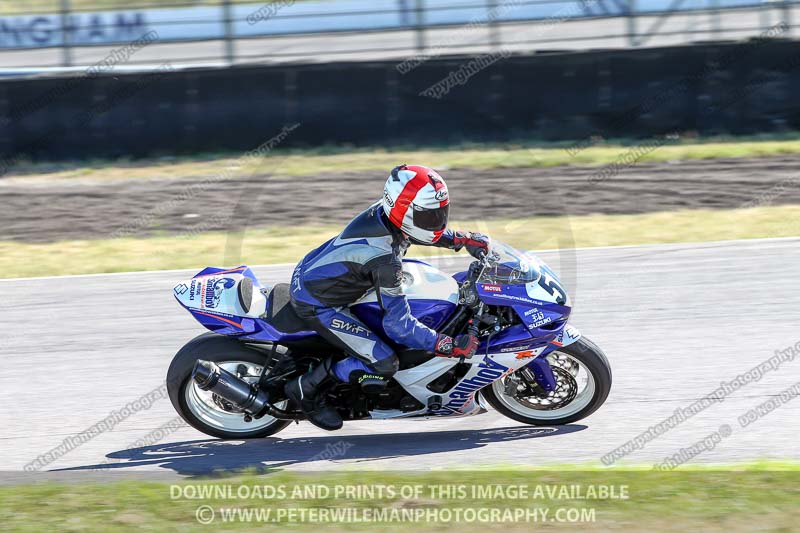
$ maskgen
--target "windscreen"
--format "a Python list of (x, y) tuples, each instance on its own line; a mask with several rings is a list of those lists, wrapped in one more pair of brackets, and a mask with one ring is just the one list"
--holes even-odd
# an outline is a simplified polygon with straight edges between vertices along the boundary
[(537, 261), (523, 252), (501, 242), (492, 240), (492, 251), (488, 265), (477, 281), (482, 283), (505, 284), (523, 284), (539, 280), (540, 273)]

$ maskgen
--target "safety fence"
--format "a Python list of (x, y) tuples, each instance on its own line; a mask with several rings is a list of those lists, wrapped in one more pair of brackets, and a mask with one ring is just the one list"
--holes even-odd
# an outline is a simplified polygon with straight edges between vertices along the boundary
[(105, 59), (115, 48), (146, 39), (147, 45), (117, 66), (121, 69), (155, 68), (166, 60), (179, 69), (185, 66), (219, 66), (249, 63), (370, 60), (506, 51), (514, 53), (540, 51), (679, 45), (690, 42), (739, 40), (758, 35), (780, 21), (785, 28), (785, 37), (791, 37), (800, 11), (800, 0), (563, 0), (278, 0), (254, 3), (210, 0), (152, 2), (147, 0), (10, 0), (0, 4), (0, 71), (10, 74), (85, 67)]

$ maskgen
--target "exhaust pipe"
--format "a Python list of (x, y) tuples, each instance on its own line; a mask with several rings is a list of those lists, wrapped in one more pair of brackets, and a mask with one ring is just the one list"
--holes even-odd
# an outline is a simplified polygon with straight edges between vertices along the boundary
[(216, 363), (203, 360), (197, 360), (192, 371), (192, 377), (201, 390), (212, 392), (239, 407), (247, 414), (257, 418), (263, 416), (270, 407), (267, 394), (262, 390), (220, 367)]

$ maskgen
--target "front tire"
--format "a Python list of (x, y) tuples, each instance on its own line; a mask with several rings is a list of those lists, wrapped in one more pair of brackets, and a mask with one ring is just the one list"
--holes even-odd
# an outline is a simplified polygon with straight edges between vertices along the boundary
[(212, 394), (199, 389), (191, 376), (196, 360), (202, 359), (216, 363), (227, 370), (236, 373), (237, 369), (247, 368), (247, 381), (253, 381), (252, 375), (259, 375), (265, 361), (265, 355), (229, 337), (213, 333), (205, 333), (195, 338), (185, 345), (174, 357), (167, 374), (167, 390), (173, 406), (180, 416), (194, 428), (208, 435), (224, 439), (238, 439), (261, 438), (275, 434), (290, 425), (291, 421), (276, 419), (267, 415), (247, 423), (242, 414), (225, 410), (223, 402), (214, 401)]
[[(554, 351), (547, 356), (555, 370), (559, 385), (572, 387), (574, 382), (576, 388), (581, 385), (577, 379), (582, 379), (584, 387), (580, 390), (569, 391), (563, 395), (571, 399), (563, 405), (557, 403), (559, 398), (555, 395), (552, 399), (533, 397), (533, 399), (521, 397), (519, 393), (509, 394), (509, 379), (514, 380), (519, 371), (484, 388), (481, 392), (491, 406), (506, 417), (531, 425), (562, 425), (571, 423), (587, 417), (603, 405), (610, 391), (612, 380), (611, 370), (606, 356), (598, 346), (584, 336), (572, 344)], [(568, 377), (574, 373), (573, 378)]]

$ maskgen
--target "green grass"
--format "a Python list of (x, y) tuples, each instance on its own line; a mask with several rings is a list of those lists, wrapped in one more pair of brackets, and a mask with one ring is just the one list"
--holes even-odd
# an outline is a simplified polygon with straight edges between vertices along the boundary
[[(800, 473), (795, 465), (754, 465), (727, 467), (679, 469), (668, 473), (642, 469), (597, 469), (577, 467), (534, 469), (519, 466), (477, 471), (436, 471), (417, 474), (369, 471), (306, 474), (278, 472), (260, 476), (248, 474), (209, 481), (181, 481), (173, 484), (139, 481), (59, 485), (43, 483), (0, 488), (0, 520), (4, 531), (240, 531), (263, 531), (271, 526), (296, 531), (330, 529), (338, 531), (387, 529), (394, 530), (458, 531), (529, 531), (533, 530), (642, 531), (796, 531), (800, 510)], [(301, 523), (298, 509), (370, 508), (391, 509), (406, 513), (436, 511), (442, 513), (483, 509), (548, 509), (548, 518), (553, 518), (558, 508), (584, 510), (591, 521), (580, 523), (481, 522), (361, 523)], [(269, 509), (272, 517), (285, 513), (279, 523), (237, 522), (221, 523), (220, 508)], [(230, 486), (233, 493), (253, 494), (256, 490), (279, 497), (230, 499), (217, 497), (186, 498), (187, 486), (209, 485)], [(614, 488), (605, 498), (573, 499), (574, 492), (561, 493), (563, 486), (578, 485), (583, 496), (602, 486)], [(215, 510), (216, 519), (212, 525), (199, 525), (196, 519), (197, 508), (206, 505)], [(382, 493), (359, 498), (344, 492), (356, 486), (384, 489)], [(505, 487), (502, 494), (478, 494), (476, 487)], [(294, 509), (295, 519), (288, 517), (288, 509)], [(440, 491), (449, 486), (449, 498)]]
[[(263, 173), (263, 168), (277, 168), (278, 175), (301, 176), (338, 172), (375, 172), (382, 176), (399, 163), (419, 163), (441, 170), (452, 168), (492, 169), (526, 167), (549, 167), (565, 165), (601, 166), (611, 164), (628, 154), (640, 143), (650, 142), (627, 140), (594, 145), (571, 155), (567, 150), (573, 143), (538, 144), (526, 143), (495, 145), (462, 145), (446, 147), (398, 147), (390, 149), (374, 148), (328, 147), (303, 150), (278, 149), (255, 161), (242, 162), (238, 154), (208, 154), (190, 157), (165, 157), (137, 160), (32, 163), (23, 161), (13, 167), (7, 176), (56, 179), (90, 178), (94, 179), (199, 178), (216, 176), (234, 166), (237, 176), (247, 176), (249, 170)], [(636, 163), (729, 158), (762, 157), (795, 154), (800, 154), (800, 140), (794, 135), (785, 137), (722, 138), (701, 140), (690, 139), (664, 145), (652, 150), (643, 150)], [(274, 160), (277, 164), (266, 166)], [(260, 143), (254, 140), (254, 148)]]
[[(255, 228), (242, 233), (205, 233), (195, 235), (72, 241), (40, 244), (0, 241), (0, 277), (10, 278), (55, 275), (191, 268), (200, 268), (209, 265), (223, 266), (293, 262), (342, 229), (338, 226), (301, 226), (280, 228)], [(484, 232), (500, 240), (524, 249), (544, 249), (739, 239), (800, 236), (800, 206), (777, 206), (730, 210), (684, 210), (634, 215), (593, 215), (569, 217), (539, 217), (526, 219), (455, 222), (451, 226)], [(447, 252), (436, 248), (412, 247), (413, 256), (440, 255)]]

